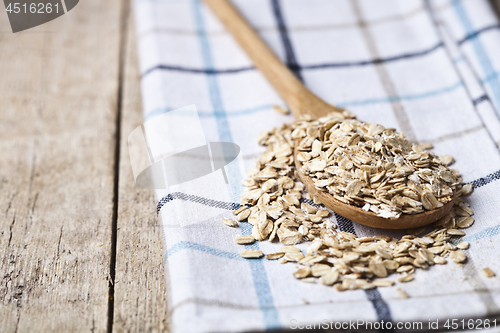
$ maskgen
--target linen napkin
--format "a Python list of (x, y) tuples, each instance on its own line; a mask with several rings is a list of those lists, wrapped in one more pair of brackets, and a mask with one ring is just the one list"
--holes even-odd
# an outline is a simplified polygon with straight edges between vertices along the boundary
[[(315, 324), (315, 328), (334, 328), (354, 322), (390, 322), (393, 329), (431, 329), (436, 320), (441, 328), (452, 320), (462, 325), (469, 319), (492, 319), (500, 315), (500, 264), (498, 260), (500, 224), (500, 77), (500, 26), (487, 0), (384, 0), (232, 0), (234, 4), (274, 51), (313, 92), (328, 102), (352, 110), (360, 120), (397, 128), (413, 141), (433, 143), (436, 155), (453, 155), (465, 182), (473, 184), (474, 192), (466, 199), (474, 211), (475, 223), (462, 239), (471, 243), (466, 264), (435, 265), (427, 271), (418, 270), (414, 281), (388, 288), (339, 292), (323, 285), (302, 283), (292, 276), (295, 266), (265, 259), (247, 260), (239, 257), (243, 247), (234, 243), (233, 237), (251, 233), (250, 225), (242, 222), (238, 228), (229, 228), (219, 221), (223, 217), (232, 217), (231, 211), (238, 208), (243, 186), (239, 184), (264, 148), (257, 144), (258, 133), (293, 121), (292, 116), (277, 113), (270, 108), (284, 103), (208, 8), (200, 0), (134, 0), (145, 120), (151, 123), (168, 121), (163, 134), (167, 140), (189, 148), (204, 142), (233, 142), (241, 148), (239, 156), (225, 166), (199, 179), (156, 191), (159, 217), (163, 229), (164, 257), (172, 332), (234, 332), (293, 329)], [(387, 233), (331, 215), (340, 229), (364, 236)], [(270, 253), (279, 249), (281, 245), (265, 241), (248, 246)], [(187, 123), (196, 123), (197, 132), (172, 130)], [(488, 266), (497, 277), (487, 278), (480, 271)], [(402, 289), (411, 297), (401, 298), (398, 288)], [(172, 111), (187, 106), (188, 113)]]

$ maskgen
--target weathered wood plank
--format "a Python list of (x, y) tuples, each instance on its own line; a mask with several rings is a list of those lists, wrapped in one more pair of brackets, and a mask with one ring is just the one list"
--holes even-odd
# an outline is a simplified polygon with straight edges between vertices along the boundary
[(500, 20), (500, 0), (490, 0), (490, 2), (499, 20)]
[(136, 48), (135, 31), (132, 18), (129, 16), (129, 26), (127, 30), (127, 49), (126, 53), (122, 105), (121, 147), (120, 152), (118, 221), (114, 316), (113, 331), (120, 332), (159, 332), (168, 330), (165, 279), (163, 269), (160, 230), (156, 217), (155, 206), (153, 191), (140, 189), (135, 187), (127, 146), (127, 138), (131, 131), (143, 123), (143, 116)]
[(85, 0), (67, 14), (53, 21), (23, 33), (13, 34), (4, 33), (10, 30), (4, 12), (0, 19), (0, 69), (0, 264), (0, 327), (2, 332), (91, 331), (107, 331), (108, 279), (110, 263), (114, 170), (114, 161), (118, 75), (118, 67), (121, 1), (117, 0)]

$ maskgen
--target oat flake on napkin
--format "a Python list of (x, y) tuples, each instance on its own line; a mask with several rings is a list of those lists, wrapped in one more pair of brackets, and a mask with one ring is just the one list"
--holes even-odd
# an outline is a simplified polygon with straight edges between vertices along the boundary
[[(466, 199), (474, 210), (476, 222), (463, 239), (471, 243), (466, 264), (433, 265), (428, 271), (418, 270), (414, 281), (388, 288), (339, 292), (319, 284), (307, 284), (293, 278), (294, 264), (281, 265), (275, 261), (242, 259), (239, 254), (244, 248), (233, 242), (235, 235), (251, 233), (250, 225), (242, 222), (239, 228), (230, 228), (221, 223), (221, 217), (232, 217), (231, 211), (237, 208), (243, 187), (240, 182), (263, 150), (256, 142), (260, 132), (293, 120), (270, 109), (284, 103), (207, 7), (198, 0), (134, 0), (144, 106), (146, 120), (184, 106), (195, 104), (205, 140), (209, 142), (234, 142), (241, 147), (240, 157), (224, 168), (226, 176), (219, 170), (208, 177), (216, 182), (228, 177), (229, 187), (205, 186), (202, 179), (196, 186), (187, 184), (157, 192), (159, 220), (163, 227), (166, 273), (172, 332), (239, 332), (290, 328), (291, 323), (354, 320), (405, 322), (436, 320), (496, 317), (500, 316), (500, 242), (500, 149), (500, 26), (491, 7), (486, 0), (441, 1), (395, 0), (376, 1), (346, 0), (235, 0), (234, 4), (276, 53), (312, 91), (328, 102), (351, 109), (361, 120), (396, 128), (413, 141), (433, 143), (437, 155), (453, 155), (465, 182), (473, 183), (474, 193)], [(364, 236), (384, 233), (340, 218), (336, 221), (340, 229)], [(269, 253), (281, 248), (280, 244), (264, 241), (248, 246)], [(191, 115), (171, 118), (173, 122), (199, 121)], [(480, 271), (488, 266), (498, 277), (486, 278)], [(403, 289), (411, 298), (401, 299), (397, 288)], [(190, 135), (181, 139), (189, 145)]]

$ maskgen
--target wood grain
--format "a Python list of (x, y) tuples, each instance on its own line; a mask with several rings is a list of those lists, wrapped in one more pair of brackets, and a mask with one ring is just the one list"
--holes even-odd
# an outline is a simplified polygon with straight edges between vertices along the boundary
[(117, 244), (114, 313), (113, 331), (120, 332), (161, 332), (168, 331), (167, 309), (165, 281), (163, 267), (160, 230), (156, 215), (156, 210), (153, 191), (135, 187), (127, 145), (127, 138), (131, 131), (144, 122), (140, 90), (139, 73), (136, 48), (135, 31), (133, 25), (133, 21), (130, 16), (127, 32), (127, 38), (122, 103), (121, 140), (119, 178), (119, 192)]
[(117, 0), (85, 0), (67, 14), (53, 21), (22, 33), (11, 34), (4, 11), (0, 16), (0, 99), (2, 103), (0, 109), (0, 227), (0, 327), (2, 332), (107, 331), (108, 277), (110, 264), (114, 169), (114, 152), (118, 80), (119, 20), (121, 2)]
[(500, 0), (490, 0), (491, 5), (494, 11), (497, 16), (498, 20), (500, 20)]

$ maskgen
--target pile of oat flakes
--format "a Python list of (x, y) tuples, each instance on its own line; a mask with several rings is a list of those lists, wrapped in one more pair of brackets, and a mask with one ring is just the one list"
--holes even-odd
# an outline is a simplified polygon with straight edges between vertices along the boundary
[[(242, 206), (234, 212), (237, 222), (253, 224), (252, 234), (235, 237), (236, 244), (250, 244), (256, 241), (277, 240), (284, 245), (280, 252), (266, 254), (268, 260), (279, 259), (280, 263), (294, 262), (302, 266), (293, 275), (299, 280), (332, 286), (338, 291), (391, 286), (396, 282), (384, 278), (398, 272), (400, 282), (413, 281), (415, 268), (427, 269), (434, 264), (446, 264), (448, 259), (460, 264), (467, 259), (463, 251), (469, 247), (468, 242), (452, 243), (452, 238), (465, 235), (459, 228), (466, 228), (474, 223), (472, 210), (459, 196), (471, 194), (472, 187), (469, 183), (462, 186), (458, 171), (446, 168), (454, 160), (449, 156), (438, 157), (426, 151), (431, 145), (411, 145), (402, 134), (377, 124), (366, 124), (356, 120), (348, 111), (316, 120), (304, 119), (261, 134), (258, 142), (267, 148), (242, 184), (247, 188), (241, 199)], [(438, 208), (456, 196), (453, 209), (445, 217), (433, 224), (434, 229), (418, 237), (425, 229), (412, 230), (404, 237), (397, 239), (382, 235), (360, 238), (350, 233), (339, 231), (335, 223), (328, 219), (329, 213), (304, 188), (297, 178), (293, 151), (298, 148), (297, 158), (302, 164), (302, 171), (313, 179), (317, 187), (328, 192), (338, 200), (357, 206), (386, 218), (396, 218), (403, 214), (414, 214)], [(247, 249), (240, 254), (245, 258), (259, 258), (265, 255), (259, 250)], [(305, 255), (294, 244), (311, 241)], [(231, 227), (239, 226), (233, 219), (224, 218), (223, 222)]]

